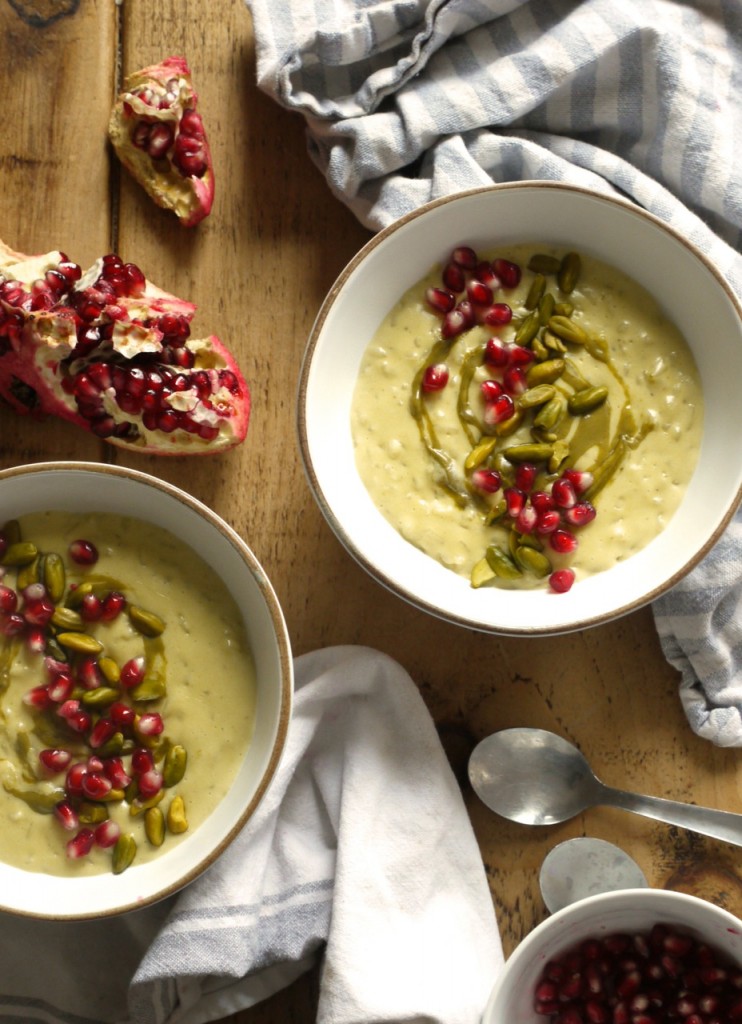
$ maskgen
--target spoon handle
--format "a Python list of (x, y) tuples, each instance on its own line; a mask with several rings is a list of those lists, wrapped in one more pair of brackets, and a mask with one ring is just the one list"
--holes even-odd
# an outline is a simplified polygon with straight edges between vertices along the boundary
[(629, 811), (742, 847), (742, 814), (717, 810), (651, 796), (630, 793), (600, 784), (600, 803)]

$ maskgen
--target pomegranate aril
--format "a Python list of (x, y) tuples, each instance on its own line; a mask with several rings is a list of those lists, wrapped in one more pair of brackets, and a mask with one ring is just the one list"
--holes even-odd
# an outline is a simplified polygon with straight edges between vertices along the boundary
[(163, 732), (164, 724), (161, 715), (157, 712), (144, 712), (138, 718), (135, 723), (135, 729), (141, 736), (150, 737), (159, 735)]
[(426, 292), (426, 300), (429, 306), (434, 310), (439, 313), (445, 314), (454, 308), (456, 301), (455, 295), (450, 290), (433, 287), (430, 287)]
[(73, 831), (79, 827), (79, 818), (71, 803), (67, 800), (61, 800), (54, 806), (53, 813), (54, 817), (62, 826), (66, 830)]
[(449, 372), (447, 367), (444, 363), (440, 363), (426, 367), (422, 377), (421, 386), (422, 390), (427, 393), (440, 391), (447, 385), (449, 378)]
[(578, 527), (586, 525), (593, 521), (596, 516), (596, 511), (592, 503), (586, 502), (577, 502), (573, 507), (569, 508), (564, 511), (564, 518), (566, 522), (573, 526)]
[(8, 615), (16, 611), (18, 601), (18, 596), (15, 590), (5, 585), (0, 585), (0, 614)]
[(516, 468), (514, 480), (516, 487), (525, 491), (530, 491), (535, 482), (537, 474), (537, 468), (534, 464), (526, 462), (519, 464)]
[(526, 496), (524, 492), (514, 487), (509, 487), (504, 490), (503, 494), (506, 502), (507, 510), (507, 514), (513, 518), (517, 517), (524, 508), (526, 500)]
[(139, 775), (151, 770), (154, 768), (154, 759), (152, 753), (145, 748), (138, 747), (133, 750), (131, 756), (131, 764), (132, 770), (135, 774)]
[(88, 738), (88, 742), (91, 748), (97, 749), (107, 743), (117, 730), (116, 725), (110, 718), (102, 717), (93, 725)]
[(526, 504), (517, 515), (515, 523), (517, 529), (520, 533), (529, 534), (535, 530), (538, 517), (537, 513), (530, 504)]
[(129, 727), (133, 725), (136, 717), (136, 713), (133, 708), (121, 702), (116, 701), (108, 708), (108, 714), (111, 719), (118, 727), (125, 728)]
[(527, 389), (526, 375), (522, 367), (518, 366), (508, 366), (503, 375), (503, 383), (506, 390), (512, 395), (518, 396), (524, 393)]
[(582, 471), (571, 468), (567, 468), (561, 476), (570, 481), (577, 495), (584, 494), (592, 484), (594, 480), (593, 474), (587, 471)]
[(39, 760), (46, 771), (55, 774), (64, 771), (68, 768), (71, 761), (71, 754), (68, 750), (60, 748), (45, 748), (39, 751)]
[(552, 590), (556, 593), (565, 593), (569, 591), (574, 583), (575, 577), (573, 570), (569, 569), (560, 569), (553, 572), (549, 577), (549, 584)]
[(576, 499), (575, 491), (571, 482), (563, 477), (558, 478), (552, 485), (551, 493), (553, 500), (558, 507), (564, 509), (569, 509), (575, 505)]
[(126, 789), (130, 782), (132, 777), (126, 770), (123, 760), (119, 757), (106, 758), (103, 764), (103, 770), (106, 776), (111, 782), (114, 788), (121, 789)]
[(96, 658), (92, 656), (87, 656), (82, 658), (76, 669), (76, 678), (78, 683), (86, 690), (93, 690), (99, 688), (103, 682), (103, 678)]
[(77, 539), (69, 544), (69, 554), (71, 559), (78, 564), (87, 566), (95, 564), (98, 559), (98, 553), (94, 544), (86, 539)]
[(94, 831), (94, 841), (97, 846), (105, 849), (114, 846), (122, 833), (120, 827), (114, 820), (108, 819), (99, 824)]
[(153, 126), (149, 133), (144, 147), (153, 159), (162, 159), (172, 144), (174, 137), (174, 132), (171, 126), (162, 122)]
[(158, 794), (163, 786), (163, 774), (156, 769), (151, 769), (138, 776), (138, 788), (140, 797), (144, 799), (148, 799)]
[(112, 591), (103, 598), (100, 617), (101, 621), (108, 622), (112, 621), (123, 611), (126, 606), (126, 599), (124, 595), (116, 591)]
[(567, 554), (574, 552), (578, 546), (578, 542), (576, 537), (568, 531), (562, 529), (558, 529), (549, 535), (549, 542), (553, 550), (558, 553)]
[(489, 426), (494, 426), (511, 418), (515, 413), (515, 405), (511, 396), (506, 394), (503, 394), (493, 400), (486, 403), (483, 416), (484, 422)]
[(494, 493), (498, 491), (502, 484), (502, 479), (500, 473), (496, 470), (485, 468), (478, 468), (472, 472), (471, 480), (473, 485), (479, 490), (485, 493)]
[(130, 659), (121, 667), (120, 676), (120, 683), (125, 689), (130, 689), (135, 687), (141, 683), (144, 677), (145, 667), (145, 660), (143, 656), (139, 656)]
[(172, 163), (186, 176), (202, 177), (207, 169), (207, 163), (203, 140), (194, 137), (181, 134), (176, 137), (173, 149)]
[(449, 339), (457, 336), (471, 327), (474, 322), (473, 313), (468, 305), (462, 301), (453, 309), (445, 315), (441, 329), (441, 333), (444, 339)]
[(444, 269), (442, 275), (442, 281), (447, 289), (457, 294), (463, 292), (466, 282), (465, 274), (461, 267), (451, 261)]
[(102, 601), (95, 593), (89, 593), (84, 596), (80, 604), (79, 613), (82, 619), (87, 622), (94, 622), (100, 620), (102, 613)]
[(472, 278), (468, 283), (466, 289), (468, 298), (472, 303), (482, 306), (488, 306), (492, 304), (493, 296), (491, 288), (482, 282)]
[(25, 693), (22, 699), (24, 704), (37, 710), (44, 710), (48, 708), (52, 702), (48, 692), (48, 686), (38, 686), (31, 689)]
[(517, 287), (521, 279), (521, 270), (519, 266), (513, 262), (502, 258), (498, 258), (493, 261), (493, 269), (503, 286), (510, 289)]
[(511, 365), (516, 366), (525, 367), (531, 364), (534, 360), (534, 354), (527, 348), (517, 344), (511, 344), (509, 347), (509, 360)]
[(82, 777), (81, 784), (82, 793), (91, 800), (99, 800), (106, 796), (112, 789), (112, 782), (101, 772), (93, 771), (89, 771)]
[(499, 368), (504, 368), (510, 363), (510, 346), (497, 337), (492, 337), (488, 339), (485, 347), (484, 360), (486, 364)]
[(478, 258), (474, 248), (467, 246), (458, 246), (452, 251), (450, 259), (455, 265), (467, 270), (474, 270), (478, 263)]
[(482, 396), (486, 402), (490, 402), (504, 394), (504, 391), (502, 385), (499, 381), (492, 379), (487, 379), (481, 382), (480, 388)]
[(502, 303), (493, 303), (483, 315), (483, 322), (491, 326), (503, 326), (509, 324), (512, 320), (512, 309), (508, 304)]
[(561, 515), (554, 509), (545, 509), (542, 511), (538, 512), (538, 517), (536, 525), (536, 530), (539, 534), (546, 535), (553, 533), (560, 525), (561, 521)]
[(83, 828), (67, 843), (66, 848), (67, 856), (72, 859), (77, 859), (85, 856), (89, 854), (94, 844), (94, 831), (88, 828)]

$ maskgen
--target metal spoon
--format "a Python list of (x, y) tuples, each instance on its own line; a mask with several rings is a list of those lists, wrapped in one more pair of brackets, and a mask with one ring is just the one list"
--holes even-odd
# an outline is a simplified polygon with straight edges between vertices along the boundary
[(742, 847), (742, 815), (628, 792), (606, 786), (595, 777), (582, 753), (566, 740), (545, 730), (530, 728), (513, 728), (498, 732), (482, 740), (472, 752), (469, 762), (469, 778), (476, 793), (489, 808), (505, 818), (525, 824), (544, 825), (565, 821), (592, 806), (610, 806), (629, 811), (737, 845)]
[(542, 897), (548, 910), (553, 913), (583, 898), (597, 894), (622, 889), (648, 887), (647, 879), (635, 861), (618, 846), (600, 839), (588, 837), (577, 837), (560, 843), (551, 850), (542, 863), (539, 880)]

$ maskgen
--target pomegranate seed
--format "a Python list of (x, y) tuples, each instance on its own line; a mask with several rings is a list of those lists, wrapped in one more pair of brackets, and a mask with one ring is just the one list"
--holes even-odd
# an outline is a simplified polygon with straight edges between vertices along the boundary
[(62, 826), (66, 830), (73, 831), (79, 827), (79, 819), (77, 813), (68, 800), (61, 800), (54, 806), (53, 813), (55, 818)]
[(531, 503), (539, 513), (554, 510), (554, 503), (551, 495), (544, 491), (533, 491), (530, 496)]
[(136, 731), (142, 736), (156, 736), (161, 734), (164, 728), (164, 724), (161, 715), (156, 712), (144, 712), (137, 720), (135, 724)]
[(447, 367), (444, 363), (440, 363), (426, 367), (422, 377), (421, 388), (425, 393), (441, 391), (447, 385), (449, 378), (449, 372)]
[(562, 529), (558, 529), (549, 535), (549, 542), (554, 551), (566, 554), (574, 552), (578, 546), (578, 542), (576, 537), (568, 531)]
[(537, 474), (537, 468), (534, 464), (525, 462), (517, 466), (514, 479), (516, 487), (524, 491), (530, 491), (535, 481)]
[(92, 800), (99, 800), (108, 794), (112, 788), (112, 783), (105, 775), (100, 772), (94, 771), (87, 771), (81, 781), (81, 788), (84, 795)]
[(565, 593), (569, 591), (574, 583), (575, 577), (573, 570), (564, 568), (554, 571), (549, 577), (549, 584), (552, 590), (556, 593)]
[(56, 703), (61, 704), (68, 699), (74, 686), (74, 681), (71, 675), (65, 672), (57, 674), (53, 680), (47, 685), (46, 689), (49, 699)]
[(83, 828), (67, 843), (66, 848), (67, 856), (72, 859), (77, 859), (85, 856), (89, 854), (94, 844), (94, 831), (88, 828)]
[(66, 720), (70, 718), (80, 710), (80, 701), (76, 699), (64, 699), (59, 705), (57, 709), (57, 714), (62, 718)]
[(513, 400), (510, 395), (504, 394), (491, 401), (486, 403), (484, 411), (484, 421), (487, 425), (492, 426), (510, 419), (515, 413), (515, 406)]
[(517, 287), (521, 279), (521, 270), (519, 266), (511, 261), (499, 258), (493, 261), (493, 267), (494, 271), (504, 287), (511, 289)]
[(22, 698), (24, 703), (28, 706), (38, 710), (44, 710), (48, 708), (52, 702), (48, 692), (47, 686), (37, 686), (26, 692)]
[[(195, 111), (191, 109), (186, 109), (182, 116), (180, 124), (180, 131), (184, 134), (196, 136), (203, 136), (204, 132), (201, 116)], [(177, 90), (177, 80), (174, 87)]]
[(100, 620), (102, 613), (102, 602), (100, 598), (92, 592), (84, 595), (79, 608), (79, 612), (82, 619), (87, 622), (94, 622)]
[(116, 591), (112, 591), (103, 598), (100, 617), (102, 621), (109, 622), (114, 620), (123, 610), (126, 606), (126, 599), (123, 594)]
[(45, 770), (53, 774), (58, 773), (67, 769), (71, 761), (71, 753), (67, 750), (59, 748), (46, 748), (39, 751), (39, 759)]
[(88, 772), (102, 772), (104, 767), (103, 762), (100, 757), (95, 754), (91, 754), (85, 761)]
[(445, 314), (454, 308), (456, 301), (454, 293), (446, 289), (431, 287), (426, 292), (426, 300), (429, 306), (437, 312)]
[(473, 315), (469, 308), (462, 302), (446, 314), (443, 321), (441, 332), (444, 339), (449, 339), (457, 336), (472, 326), (474, 320)]
[(484, 314), (483, 318), (483, 322), (491, 326), (501, 326), (509, 324), (512, 319), (512, 309), (508, 304), (502, 303), (493, 303)]
[(145, 667), (145, 660), (143, 656), (139, 656), (130, 659), (121, 667), (120, 678), (121, 685), (126, 689), (130, 689), (135, 687), (141, 683), (144, 677)]
[(461, 267), (451, 261), (443, 270), (442, 279), (443, 283), (447, 289), (455, 293), (461, 293), (465, 287), (465, 275)]
[(135, 774), (139, 775), (151, 770), (154, 768), (154, 758), (150, 751), (145, 748), (135, 748), (132, 753), (131, 758), (131, 762), (132, 770)]
[(18, 600), (16, 591), (9, 587), (4, 585), (0, 585), (0, 614), (8, 615), (16, 611)]
[(132, 778), (126, 770), (123, 761), (119, 756), (106, 759), (103, 763), (103, 770), (106, 776), (111, 782), (114, 788), (121, 789), (126, 789)]
[(508, 515), (513, 518), (517, 517), (525, 506), (526, 496), (524, 492), (514, 487), (509, 487), (504, 490), (503, 494), (506, 502)]
[(491, 264), (486, 261), (480, 261), (474, 269), (474, 274), (475, 278), (494, 290), (500, 286), (500, 282)]
[(468, 270), (472, 270), (477, 266), (478, 258), (474, 249), (468, 246), (458, 246), (453, 251), (450, 258), (451, 262), (458, 266)]
[(570, 509), (575, 505), (576, 497), (573, 486), (569, 480), (561, 477), (553, 482), (551, 491), (552, 497), (555, 503), (559, 508), (566, 509)]
[(527, 389), (527, 383), (524, 370), (519, 366), (509, 366), (505, 371), (503, 375), (503, 383), (506, 390), (512, 395), (522, 395)]
[(511, 365), (523, 367), (528, 366), (534, 359), (534, 354), (528, 349), (522, 346), (513, 343), (509, 348), (509, 357)]
[(500, 382), (492, 379), (486, 379), (481, 384), (480, 389), (485, 402), (491, 402), (505, 393)]
[(531, 505), (527, 504), (521, 510), (516, 519), (516, 527), (519, 532), (525, 534), (529, 534), (533, 532), (536, 527), (538, 516), (535, 509)]
[(17, 613), (13, 613), (0, 620), (0, 633), (7, 637), (11, 637), (19, 635), (26, 629), (26, 622), (22, 615)]
[(466, 289), (468, 299), (476, 305), (483, 306), (491, 306), (493, 299), (493, 294), (491, 288), (482, 282), (475, 279), (469, 281)]
[(95, 564), (98, 559), (98, 551), (93, 543), (84, 539), (77, 539), (69, 544), (69, 554), (71, 559), (78, 564), (87, 566)]
[(104, 745), (114, 734), (117, 731), (115, 723), (109, 718), (105, 717), (101, 717), (94, 725), (88, 738), (88, 742), (91, 748), (96, 749)]
[(586, 492), (592, 484), (594, 479), (590, 472), (577, 470), (573, 468), (567, 468), (562, 475), (573, 485), (576, 495), (580, 495)]
[(593, 521), (596, 516), (596, 511), (593, 505), (586, 501), (577, 503), (571, 508), (564, 510), (564, 518), (566, 522), (573, 526), (578, 527), (583, 526)]
[(108, 712), (110, 718), (117, 726), (125, 728), (133, 725), (136, 717), (136, 713), (133, 708), (121, 702), (117, 701), (110, 705)]
[(561, 520), (560, 514), (555, 509), (545, 509), (542, 511), (538, 512), (538, 519), (536, 525), (536, 532), (543, 535), (547, 535), (552, 533), (559, 527)]
[(138, 779), (138, 783), (139, 795), (146, 800), (158, 794), (163, 787), (163, 776), (161, 772), (156, 769), (151, 769), (141, 774)]
[(484, 360), (487, 364), (500, 368), (506, 367), (510, 361), (509, 346), (500, 339), (496, 337), (492, 337), (488, 339), (485, 347)]
[(30, 652), (36, 654), (42, 654), (46, 648), (46, 632), (44, 628), (40, 627), (35, 627), (28, 630), (25, 638), (27, 647)]
[(99, 824), (94, 831), (94, 841), (96, 845), (102, 848), (109, 848), (115, 845), (121, 834), (120, 826), (114, 820), (108, 819)]
[(479, 490), (486, 493), (494, 493), (498, 491), (502, 484), (501, 474), (495, 470), (486, 468), (480, 468), (473, 471), (471, 479), (474, 486)]
[(77, 667), (76, 678), (79, 684), (86, 690), (93, 690), (99, 688), (103, 682), (102, 674), (99, 668), (98, 661), (93, 656), (87, 656), (82, 659)]
[(174, 137), (174, 129), (168, 124), (160, 123), (153, 126), (148, 136), (146, 143), (146, 149), (149, 155), (154, 159), (161, 159), (165, 154), (172, 144)]

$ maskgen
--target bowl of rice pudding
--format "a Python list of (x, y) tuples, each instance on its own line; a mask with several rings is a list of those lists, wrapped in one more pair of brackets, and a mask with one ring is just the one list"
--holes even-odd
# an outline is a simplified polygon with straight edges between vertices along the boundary
[(436, 617), (487, 633), (546, 636), (600, 624), (643, 606), (670, 588), (700, 560), (722, 533), (742, 497), (742, 455), (730, 441), (742, 430), (742, 413), (734, 384), (742, 370), (742, 308), (720, 272), (698, 249), (658, 219), (620, 198), (552, 182), (525, 182), (484, 188), (438, 200), (394, 223), (371, 239), (342, 272), (319, 311), (307, 345), (300, 378), (298, 422), (301, 450), (310, 487), (330, 527), (353, 557), (383, 586)]
[(0, 910), (27, 916), (63, 920), (108, 916), (148, 905), (186, 886), (216, 860), (251, 818), (275, 775), (286, 740), (293, 696), (292, 660), (285, 622), (270, 582), (244, 540), (211, 510), (179, 489), (142, 472), (111, 466), (61, 462), (21, 466), (0, 472)]

